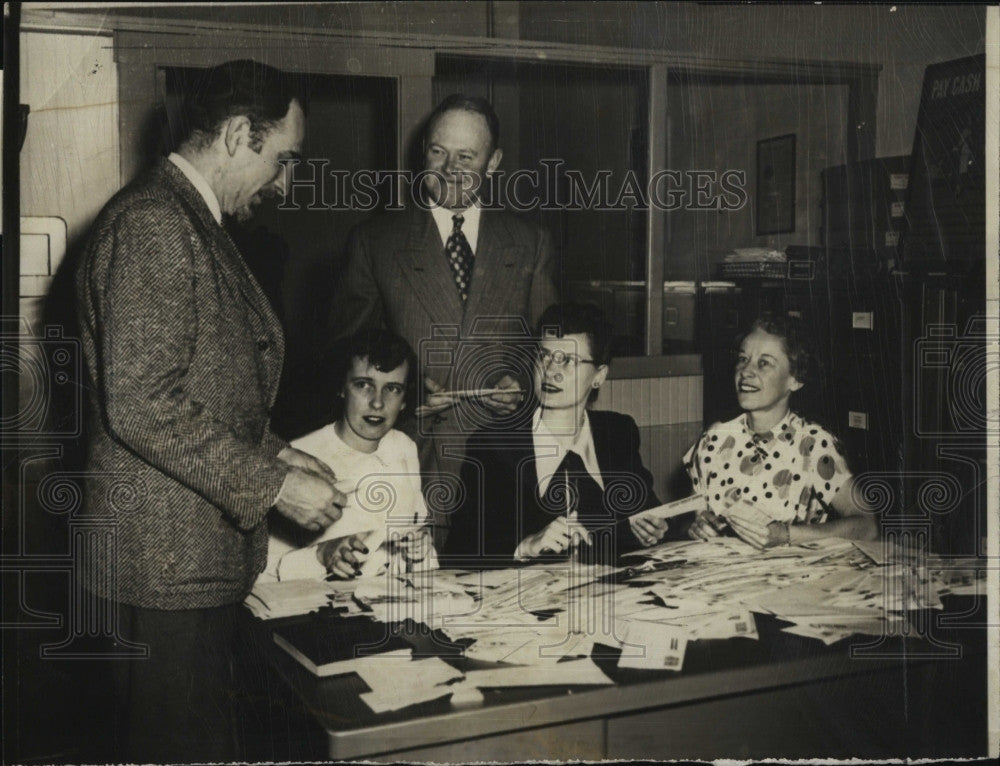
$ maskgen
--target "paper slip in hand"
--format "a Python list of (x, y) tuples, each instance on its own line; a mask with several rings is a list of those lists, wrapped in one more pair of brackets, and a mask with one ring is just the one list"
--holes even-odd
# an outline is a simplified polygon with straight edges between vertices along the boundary
[(757, 525), (765, 527), (775, 519), (747, 501), (740, 501), (727, 507), (723, 515), (728, 518), (741, 520), (749, 524)]
[(437, 396), (457, 398), (472, 398), (496, 395), (525, 395), (527, 391), (517, 388), (485, 388), (481, 389), (477, 389), (457, 390), (451, 391), (443, 390), (432, 394)]
[(706, 509), (707, 507), (705, 496), (700, 494), (695, 494), (688, 497), (674, 501), (634, 514), (634, 517), (651, 517), (661, 519), (669, 519), (687, 513)]
[(618, 663), (618, 667), (651, 670), (673, 670), (678, 671), (682, 669), (688, 638), (685, 631), (655, 623), (636, 621), (624, 621), (623, 645)]

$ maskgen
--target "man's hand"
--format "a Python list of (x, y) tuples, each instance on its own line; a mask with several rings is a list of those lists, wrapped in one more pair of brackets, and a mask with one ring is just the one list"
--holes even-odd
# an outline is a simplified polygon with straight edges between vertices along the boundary
[(702, 511), (698, 511), (693, 521), (688, 530), (688, 535), (693, 539), (700, 539), (706, 541), (719, 536), (720, 532), (724, 530), (727, 525), (725, 520), (718, 516), (710, 510), (707, 509)]
[(506, 415), (514, 412), (523, 398), (522, 390), (519, 383), (509, 375), (505, 375), (495, 383), (494, 387), (519, 393), (495, 393), (481, 399), (482, 403), (495, 413), (499, 415)]
[(424, 403), (416, 408), (415, 413), (417, 417), (424, 417), (438, 414), (452, 407), (456, 404), (457, 400), (444, 392), (444, 387), (439, 384), (427, 376), (425, 379), (425, 387), (427, 394), (425, 398)]
[(629, 517), (629, 525), (634, 536), (644, 545), (648, 547), (657, 543), (665, 536), (669, 528), (667, 520), (639, 512)]
[(342, 507), (347, 501), (346, 496), (336, 488), (333, 481), (325, 476), (297, 467), (292, 467), (286, 476), (275, 505), (278, 511), (287, 518), (305, 528), (315, 531), (321, 531), (340, 518), (342, 514)]
[(331, 468), (325, 463), (314, 456), (290, 446), (283, 449), (278, 455), (278, 459), (291, 466), (297, 467), (318, 475), (325, 478), (334, 483), (337, 481), (337, 477)]
[(321, 543), (317, 546), (317, 558), (326, 568), (330, 575), (342, 579), (350, 579), (361, 574), (362, 570), (362, 565), (367, 558), (370, 550), (365, 546), (362, 535), (356, 535), (348, 537), (332, 540)]

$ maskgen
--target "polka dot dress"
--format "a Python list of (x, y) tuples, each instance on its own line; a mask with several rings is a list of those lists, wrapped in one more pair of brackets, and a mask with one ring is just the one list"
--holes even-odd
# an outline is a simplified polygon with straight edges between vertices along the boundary
[(724, 515), (727, 502), (746, 499), (776, 520), (797, 523), (816, 523), (826, 521), (826, 507), (851, 475), (836, 439), (823, 428), (790, 412), (773, 430), (763, 435), (754, 434), (747, 425), (747, 413), (727, 423), (718, 423), (709, 428), (682, 459), (696, 491), (706, 495), (709, 507), (716, 513)]
[(453, 222), (453, 230), (445, 245), (445, 253), (448, 258), (459, 293), (463, 304), (467, 301), (471, 279), (474, 256), (469, 243), (461, 228), (464, 222), (464, 216), (455, 214), (452, 218)]

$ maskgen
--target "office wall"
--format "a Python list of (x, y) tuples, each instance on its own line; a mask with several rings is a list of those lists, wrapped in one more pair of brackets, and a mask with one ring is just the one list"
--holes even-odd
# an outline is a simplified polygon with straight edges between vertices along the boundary
[(20, 156), (21, 189), (20, 193), (21, 215), (36, 216), (58, 215), (66, 220), (69, 241), (74, 240), (87, 228), (95, 215), (118, 188), (118, 114), (117, 71), (111, 48), (111, 37), (45, 33), (23, 33), (20, 37), (20, 100), (31, 107), (26, 138)]
[(924, 69), (929, 64), (984, 52), (986, 7), (945, 4), (932, 6), (900, 5), (706, 5), (691, 3), (593, 2), (542, 2), (535, 0), (519, 3), (521, 38), (578, 44), (653, 49), (734, 60), (793, 59), (881, 64), (875, 148), (877, 156), (910, 154)]
[[(667, 280), (705, 280), (715, 276), (715, 267), (729, 251), (736, 247), (761, 246), (782, 250), (788, 245), (819, 245), (822, 193), (820, 172), (824, 168), (846, 162), (846, 124), (848, 89), (846, 85), (778, 84), (679, 82), (669, 85), (668, 103), (670, 112), (668, 164), (672, 169), (713, 171), (720, 174), (731, 169), (745, 172), (746, 203), (739, 210), (703, 210), (683, 208), (670, 213), (664, 273)], [(789, 134), (795, 134), (795, 229), (790, 233), (757, 235), (757, 141)]]
[[(154, 7), (133, 6), (116, 8), (116, 13), (126, 17), (195, 20), (202, 19), (218, 23), (255, 24), (271, 27), (336, 30), (347, 33), (364, 32), (394, 34), (437, 34), (475, 37), (489, 35), (491, 31), (516, 30), (516, 20), (518, 2), (491, 3), (484, 0), (419, 0), (397, 0), (379, 2), (350, 1), (346, 2), (284, 3), (206, 3), (200, 6), (185, 4), (158, 4)], [(80, 9), (96, 13), (105, 13), (105, 8), (92, 7)]]
[[(20, 34), (20, 102), (30, 105), (27, 133), (20, 155), (20, 216), (61, 218), (65, 221), (66, 239), (70, 250), (81, 237), (103, 205), (118, 190), (118, 118), (117, 69), (113, 59), (110, 37), (71, 34), (27, 33)], [(36, 336), (43, 333), (43, 303), (67, 249), (57, 249), (52, 239), (46, 259), (23, 259), (19, 311)], [(33, 395), (22, 379), (22, 401)]]

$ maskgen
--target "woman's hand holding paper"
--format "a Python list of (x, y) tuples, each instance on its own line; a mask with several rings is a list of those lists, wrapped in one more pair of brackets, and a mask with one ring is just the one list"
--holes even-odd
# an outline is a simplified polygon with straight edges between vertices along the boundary
[(774, 547), (789, 544), (790, 531), (788, 522), (777, 521), (757, 508), (747, 501), (742, 501), (731, 506), (727, 509), (727, 521), (741, 539), (759, 549)]
[(727, 525), (725, 520), (708, 509), (697, 512), (694, 520), (688, 530), (688, 535), (693, 539), (697, 539), (708, 541), (718, 536), (725, 529)]
[(645, 546), (652, 546), (659, 542), (666, 534), (669, 528), (669, 523), (664, 519), (651, 514), (639, 513), (629, 517), (630, 528), (635, 537)]
[(556, 519), (539, 532), (524, 539), (518, 547), (518, 552), (523, 556), (529, 558), (536, 558), (544, 554), (561, 554), (567, 552), (574, 544), (578, 544), (582, 540), (589, 540), (589, 533), (583, 525), (579, 523), (575, 512), (566, 517), (560, 517)]

